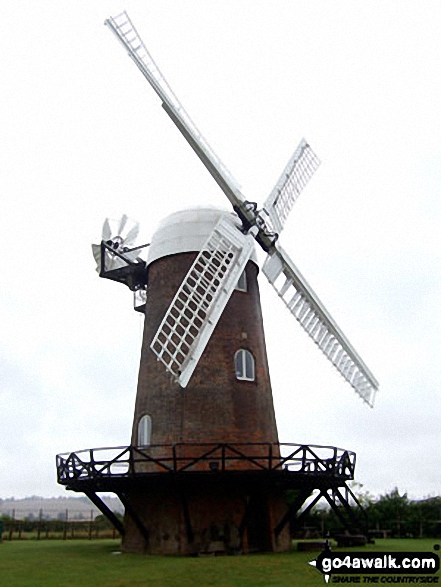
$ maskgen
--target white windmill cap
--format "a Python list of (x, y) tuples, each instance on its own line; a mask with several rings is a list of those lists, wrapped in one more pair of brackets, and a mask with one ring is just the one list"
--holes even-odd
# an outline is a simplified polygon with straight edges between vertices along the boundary
[[(161, 221), (152, 238), (148, 252), (147, 265), (163, 257), (175, 254), (189, 252), (199, 252), (215, 226), (222, 216), (228, 218), (241, 229), (241, 222), (236, 214), (227, 210), (213, 207), (193, 207), (173, 213)], [(258, 264), (255, 248), (250, 259)]]

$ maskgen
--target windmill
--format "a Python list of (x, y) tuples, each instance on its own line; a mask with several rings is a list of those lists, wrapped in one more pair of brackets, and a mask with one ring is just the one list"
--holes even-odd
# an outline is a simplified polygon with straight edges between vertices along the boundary
[[(147, 262), (137, 255), (146, 245), (133, 247), (137, 226), (130, 226), (125, 215), (113, 231), (106, 220), (100, 245), (92, 245), (100, 276), (122, 282), (143, 299), (134, 307), (146, 314), (131, 445), (103, 453), (92, 450), (57, 456), (58, 480), (72, 490), (85, 492), (124, 535), (124, 550), (169, 553), (263, 550), (283, 550), (289, 547), (288, 523), (298, 520), (323, 496), (348, 528), (359, 523), (348, 503), (355, 499), (346, 482), (354, 477), (355, 453), (334, 447), (315, 447), (308, 445), (281, 445), (278, 439), (264, 337), (257, 280), (256, 243), (267, 254), (262, 271), (292, 315), (346, 381), (368, 405), (373, 406), (378, 382), (277, 240), (295, 201), (321, 163), (306, 140), (302, 140), (261, 208), (244, 197), (237, 182), (217, 156), (176, 97), (147, 50), (126, 12), (105, 22), (114, 33), (161, 100), (163, 107), (215, 180), (233, 207), (231, 212), (209, 208), (178, 211), (163, 221), (151, 239)], [(124, 526), (108, 511), (96, 493), (100, 491), (113, 491), (121, 498), (126, 510)], [(295, 500), (287, 508), (285, 497), (287, 488), (295, 491)]]
[[(153, 351), (182, 387), (186, 386), (252, 252), (254, 239), (267, 254), (263, 272), (291, 313), (334, 366), (365, 402), (372, 406), (378, 386), (377, 381), (277, 240), (295, 201), (319, 165), (319, 160), (306, 141), (302, 140), (283, 171), (278, 181), (259, 211), (256, 204), (245, 199), (237, 182), (208, 144), (167, 83), (125, 11), (116, 17), (107, 19), (106, 23), (125, 47), (129, 55), (158, 95), (165, 110), (226, 195), (242, 224), (235, 231), (227, 220), (221, 219), (213, 230), (184, 280), (166, 314), (151, 345)], [(201, 301), (195, 284), (200, 282), (209, 285), (209, 292)]]

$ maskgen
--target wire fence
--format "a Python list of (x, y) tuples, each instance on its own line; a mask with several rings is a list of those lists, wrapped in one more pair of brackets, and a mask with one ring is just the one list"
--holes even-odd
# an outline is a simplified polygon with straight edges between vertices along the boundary
[(118, 532), (104, 516), (96, 516), (96, 512), (91, 510), (89, 519), (70, 519), (67, 509), (63, 519), (47, 519), (41, 510), (37, 519), (26, 517), (22, 519), (17, 519), (14, 511), (11, 516), (6, 516), (0, 517), (0, 541), (23, 540), (38, 540), (57, 539), (61, 540), (80, 539), (100, 539), (111, 538), (115, 539), (120, 536)]

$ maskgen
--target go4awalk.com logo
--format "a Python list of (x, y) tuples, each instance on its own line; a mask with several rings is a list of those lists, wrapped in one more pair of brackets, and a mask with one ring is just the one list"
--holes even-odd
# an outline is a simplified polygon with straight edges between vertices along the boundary
[(437, 554), (429, 552), (391, 552), (387, 553), (375, 552), (332, 552), (328, 547), (314, 560), (309, 563), (322, 573), (326, 583), (357, 584), (390, 584), (439, 584), (439, 578), (440, 560)]

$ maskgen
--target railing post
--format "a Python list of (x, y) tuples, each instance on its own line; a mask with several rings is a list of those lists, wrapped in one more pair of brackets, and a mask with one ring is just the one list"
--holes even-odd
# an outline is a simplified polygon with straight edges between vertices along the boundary
[(222, 471), (225, 471), (225, 463), (226, 453), (225, 444), (222, 444), (221, 457), (222, 467)]
[(268, 462), (268, 466), (269, 470), (272, 470), (272, 460), (273, 454), (272, 450), (273, 446), (272, 443), (269, 443), (269, 449)]
[(89, 471), (89, 475), (93, 478), (95, 477), (95, 466), (93, 449), (90, 449), (89, 452), (89, 468), (88, 466)]
[(334, 449), (334, 454), (332, 464), (332, 473), (334, 476), (337, 472), (338, 454), (337, 448), (335, 446)]
[(129, 471), (129, 477), (133, 477), (136, 473), (135, 468), (135, 464), (133, 447), (131, 444), (128, 448), (129, 454), (128, 460), (129, 464), (129, 468), (128, 473)]
[(172, 446), (173, 465), (173, 471), (176, 472), (177, 472), (177, 459), (176, 450), (176, 446), (174, 443)]

